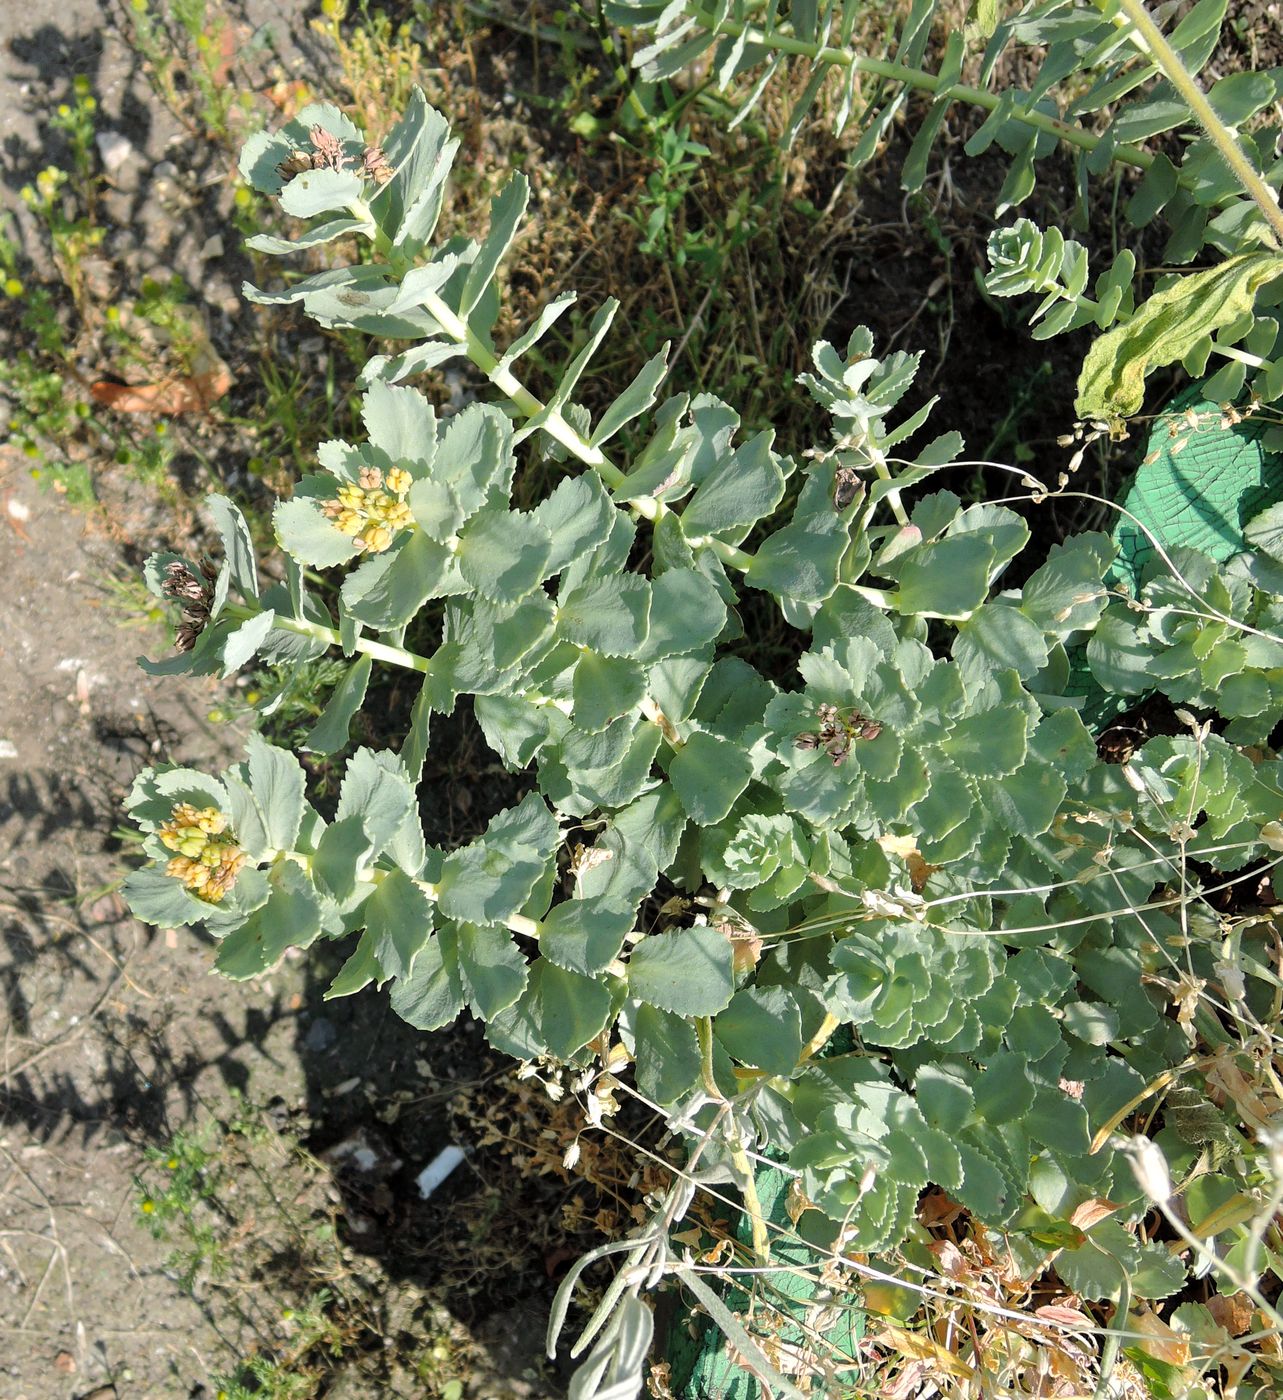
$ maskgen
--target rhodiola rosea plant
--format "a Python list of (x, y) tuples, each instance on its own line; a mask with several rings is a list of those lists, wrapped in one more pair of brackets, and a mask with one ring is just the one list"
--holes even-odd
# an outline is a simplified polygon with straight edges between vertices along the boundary
[[(901, 1244), (929, 1183), (1007, 1237), (1022, 1270), (1054, 1263), (1065, 1284), (1087, 1298), (1166, 1298), (1184, 1282), (1183, 1261), (1127, 1231), (1148, 1207), (1113, 1133), (1130, 1111), (1190, 1068), (1195, 1022), (1166, 1014), (1194, 978), (1216, 986), (1224, 951), (1199, 887), (1229, 888), (1283, 848), (1283, 765), (1267, 744), (1283, 690), (1279, 527), (1267, 517), (1226, 582), (1195, 555), (1160, 551), (1142, 599), (1123, 599), (1104, 583), (1116, 546), (1101, 532), (1065, 540), (1008, 589), (1002, 576), (1031, 538), (1012, 498), (1049, 492), (1035, 478), (997, 474), (997, 501), (966, 504), (931, 478), (963, 452), (958, 435), (926, 436), (931, 405), (901, 413), (919, 357), (879, 354), (864, 328), (841, 347), (819, 342), (804, 387), (816, 402), (816, 443), (790, 456), (713, 395), (657, 397), (668, 367), (659, 354), (593, 422), (574, 395), (617, 309), (607, 301), (545, 402), (524, 387), (519, 365), (574, 299), (561, 294), (508, 346), (495, 344), (499, 272), (523, 218), (529, 188), (518, 173), (495, 199), (485, 238), (433, 241), (457, 140), (418, 93), (378, 147), (328, 104), (246, 144), (241, 174), (302, 224), (297, 238), (252, 238), (254, 249), (281, 257), (330, 244), (330, 268), (247, 296), (405, 346), (364, 368), (361, 441), (323, 443), (317, 466), (275, 510), (281, 581), (261, 583), (247, 525), (231, 501), (209, 500), (224, 552), (216, 567), (168, 553), (148, 561), (148, 584), (179, 611), (178, 653), (147, 667), (162, 674), (231, 674), (255, 657), (289, 666), (334, 651), (350, 663), (306, 745), (318, 754), (342, 752), (376, 664), (422, 677), (408, 730), (386, 749), (351, 755), (332, 811), (313, 806), (298, 757), (253, 736), (244, 761), (215, 776), (183, 768), (148, 769), (128, 798), (149, 859), (125, 884), (138, 917), (166, 926), (202, 923), (220, 942), (215, 966), (235, 979), (266, 973), (288, 948), (341, 939), (347, 955), (328, 995), (384, 986), (397, 1013), (427, 1031), (471, 1014), (502, 1052), (572, 1066), (593, 1114), (617, 1075), (666, 1111), (708, 1179), (733, 1180), (756, 1215), (751, 1159), (768, 1148), (797, 1179), (800, 1234), (823, 1253), (881, 1252)], [(1175, 685), (1177, 668), (1145, 662), (1183, 648), (1222, 660), (1177, 698), (1198, 708), (1229, 669), (1252, 674), (1227, 737), (1190, 712), (1187, 728), (1107, 765), (1066, 691), (1067, 649), (1095, 635), (1102, 683)], [(427, 844), (415, 796), (434, 722), (465, 698), (499, 761), (534, 780), (529, 793), (456, 850)], [(691, 1197), (679, 1182), (640, 1237), (581, 1345), (602, 1328), (590, 1376), (633, 1376), (651, 1335), (641, 1288), (681, 1264), (667, 1234)], [(755, 668), (740, 608), (756, 592), (804, 639), (795, 673)], [(498, 395), (443, 419), (408, 379), (456, 356), (472, 362)], [(529, 510), (513, 506), (514, 486), (536, 452), (561, 464), (562, 479)], [(1205, 1133), (1231, 1132), (1197, 1089), (1188, 1089)], [(333, 611), (308, 583), (317, 570), (341, 579)], [(1224, 989), (1261, 1012), (1265, 983)], [(758, 1216), (754, 1248), (764, 1261), (771, 1241)], [(686, 1281), (719, 1317), (707, 1284)]]

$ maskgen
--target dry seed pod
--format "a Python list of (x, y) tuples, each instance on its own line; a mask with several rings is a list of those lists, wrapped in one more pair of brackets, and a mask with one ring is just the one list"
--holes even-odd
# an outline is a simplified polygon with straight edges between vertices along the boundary
[(312, 127), (309, 133), (309, 137), (317, 153), (313, 163), (316, 168), (327, 168), (339, 171), (345, 167), (348, 159), (338, 138), (318, 124)]
[(377, 145), (365, 148), (362, 157), (362, 167), (364, 175), (375, 180), (381, 185), (385, 184), (393, 178), (394, 171), (387, 161), (385, 154), (381, 146)]
[(835, 474), (835, 485), (833, 497), (833, 505), (835, 510), (840, 512), (854, 501), (859, 491), (859, 479), (854, 469), (847, 467), (839, 467)]
[(281, 179), (287, 182), (295, 176), (299, 174), (314, 168), (313, 162), (314, 158), (311, 154), (295, 150), (288, 157), (277, 165), (276, 170)]

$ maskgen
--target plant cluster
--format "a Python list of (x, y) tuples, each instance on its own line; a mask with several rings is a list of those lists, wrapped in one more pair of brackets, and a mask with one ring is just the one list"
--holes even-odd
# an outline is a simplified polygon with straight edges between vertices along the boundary
[[(347, 667), (304, 747), (322, 756), (343, 751), (377, 663), (422, 678), (397, 751), (360, 748), (347, 762), (332, 812), (310, 801), (300, 759), (260, 737), (219, 777), (181, 768), (148, 769), (128, 798), (150, 860), (124, 887), (137, 916), (160, 925), (202, 924), (219, 939), (218, 969), (243, 979), (324, 938), (353, 940), (330, 997), (384, 984), (399, 1015), (432, 1030), (469, 1010), (501, 1052), (571, 1066), (584, 1093), (631, 1062), (632, 1083), (689, 1140), (691, 1177), (741, 1190), (759, 1265), (770, 1256), (751, 1161), (769, 1148), (798, 1184), (797, 1234), (825, 1258), (887, 1254), (912, 1236), (921, 1194), (932, 1185), (1004, 1239), (1023, 1278), (1053, 1267), (1076, 1295), (1127, 1310), (1185, 1285), (1185, 1261), (1130, 1231), (1163, 1196), (1137, 1177), (1119, 1125), (1180, 1080), (1183, 1099), (1154, 1140), (1193, 1176), (1206, 1174), (1200, 1151), (1236, 1153), (1249, 1201), (1277, 1175), (1267, 1135), (1247, 1133), (1224, 1107), (1225, 1026), (1268, 1027), (1279, 1006), (1267, 907), (1282, 897), (1283, 762), (1271, 746), (1283, 679), (1283, 542), (1276, 510), (1257, 517), (1230, 566), (1161, 548), (1133, 594), (1111, 581), (1118, 543), (1103, 532), (1071, 536), (1003, 586), (1031, 536), (1021, 511), (1059, 490), (1020, 470), (1000, 479), (1000, 498), (967, 503), (931, 479), (962, 456), (956, 432), (920, 441), (933, 405), (906, 409), (920, 357), (878, 353), (864, 327), (840, 347), (819, 341), (803, 383), (827, 425), (818, 442), (791, 455), (713, 394), (659, 396), (669, 366), (658, 353), (594, 420), (575, 396), (617, 310), (608, 300), (543, 401), (517, 372), (575, 298), (560, 294), (505, 348), (495, 343), (500, 271), (519, 231), (530, 189), (518, 172), (495, 198), (485, 238), (433, 241), (458, 140), (417, 91), (391, 131), (367, 134), (326, 103), (245, 144), (241, 174), (302, 226), (298, 236), (256, 235), (249, 246), (270, 257), (331, 246), (333, 266), (246, 295), (392, 344), (362, 372), (362, 441), (331, 440), (274, 517), (283, 577), (261, 586), (246, 520), (228, 499), (209, 499), (224, 558), (206, 588), (194, 562), (159, 554), (146, 569), (158, 597), (188, 578), (190, 647), (147, 668), (159, 674), (231, 674), (255, 659), (288, 670), (337, 650)], [(1111, 326), (1088, 355), (1081, 400), (1104, 425), (1136, 411), (1147, 368), (1228, 348), (1260, 403), (1275, 395), (1272, 218), (1250, 192), (1220, 224), (1185, 190), (1205, 177), (1213, 206), (1226, 192), (1211, 150), (1175, 170), (1170, 198), (1224, 263), (1139, 299), (1123, 259), (1086, 294), (1086, 262), (1067, 240), (1021, 226), (994, 243), (994, 290), (1043, 294), (1043, 327)], [(788, 1393), (787, 1383), (669, 1240), (690, 1199), (688, 1181), (666, 1194), (578, 1345), (597, 1339), (580, 1388), (636, 1379), (651, 1336), (642, 1283), (676, 1271), (757, 1373)], [(788, 28), (755, 28), (726, 0), (716, 7), (607, 5), (615, 20), (655, 19), (662, 34), (639, 62), (676, 72), (713, 45), (726, 80), (799, 51), (851, 75), (878, 70), (815, 37), (855, 8), (793, 4)], [(470, 843), (449, 851), (426, 843), (415, 793), (435, 721), (464, 700), (501, 763), (534, 785)], [(1109, 11), (1056, 0), (993, 32), (1051, 43), (1055, 74), (1091, 75), (1099, 108), (1161, 71), (1185, 94), (1157, 44), (1139, 64), (1130, 0)], [(1083, 647), (1098, 684), (1128, 696), (1156, 690), (1191, 709), (1119, 764), (1104, 761), (1067, 688), (1071, 653)], [(1044, 110), (1050, 80), (994, 100), (986, 139), (1016, 145), (1011, 205), (1064, 123)], [(1203, 1224), (1248, 1297), (1265, 1270), (1283, 1269), (1273, 1225), (1251, 1210)], [(465, 358), (500, 395), (443, 418), (408, 378)], [(766, 674), (742, 633), (750, 597), (798, 635), (796, 673)], [(521, 451), (565, 468), (543, 499), (516, 501)], [(1095, 160), (1123, 160), (1174, 121), (1092, 139)], [(916, 5), (892, 81), (923, 57), (933, 4)], [(956, 95), (962, 36), (953, 36), (927, 133)], [(202, 883), (175, 861), (173, 840), (230, 875)], [(1192, 1313), (1183, 1325), (1208, 1359), (1216, 1324)], [(315, 588), (319, 571), (336, 571), (333, 612)]]

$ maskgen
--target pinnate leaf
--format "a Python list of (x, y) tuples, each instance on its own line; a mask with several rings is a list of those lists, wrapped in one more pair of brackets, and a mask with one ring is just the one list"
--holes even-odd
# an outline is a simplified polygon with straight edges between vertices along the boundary
[(383, 876), (374, 892), (361, 907), (368, 933), (373, 941), (373, 951), (385, 978), (408, 978), (412, 973), (416, 959), (432, 935), (435, 921), (434, 904), (418, 884), (401, 870), (395, 869)]
[(788, 988), (776, 986), (745, 987), (735, 995), (728, 1006), (714, 1021), (714, 1031), (726, 1050), (741, 1063), (758, 1067), (772, 1074), (790, 1075), (796, 1067), (802, 1048), (801, 1018), (796, 998)]
[(446, 926), (428, 940), (416, 957), (410, 974), (394, 982), (390, 997), (391, 1008), (412, 1026), (424, 1030), (435, 1030), (451, 1024), (465, 1004), (467, 997), (459, 969), (454, 930)]
[(528, 973), (527, 963), (507, 929), (499, 926), (460, 923), (458, 927), (458, 952), (460, 969), (468, 987), (471, 1001), (482, 1019), (489, 1020), (517, 1000), (525, 989)]
[(651, 595), (650, 583), (639, 577), (628, 575), (623, 577), (593, 579), (577, 587), (560, 603), (558, 611), (558, 632), (568, 640), (590, 648), (606, 656), (632, 656), (641, 648), (648, 632)]
[(627, 905), (602, 896), (565, 900), (549, 911), (542, 922), (539, 947), (544, 957), (561, 967), (590, 976), (600, 972), (620, 953), (626, 933), (634, 927), (634, 911)]
[(233, 980), (243, 980), (265, 973), (275, 964), (289, 947), (307, 948), (322, 931), (322, 910), (320, 898), (305, 874), (299, 867), (287, 863), (274, 868), (271, 877), (271, 892), (265, 904), (251, 914), (240, 927), (227, 935), (220, 943), (215, 965), (222, 974)]

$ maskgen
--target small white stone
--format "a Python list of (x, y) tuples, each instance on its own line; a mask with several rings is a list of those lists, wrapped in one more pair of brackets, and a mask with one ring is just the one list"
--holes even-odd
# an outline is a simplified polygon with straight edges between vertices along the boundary
[(0, 740), (0, 759), (14, 759), (19, 755), (15, 744), (7, 740)]
[(95, 139), (104, 168), (108, 175), (113, 175), (135, 152), (133, 145), (123, 134), (109, 130), (97, 132)]
[(215, 259), (223, 256), (225, 250), (222, 236), (215, 234), (208, 238), (202, 246), (199, 256), (203, 260)]

